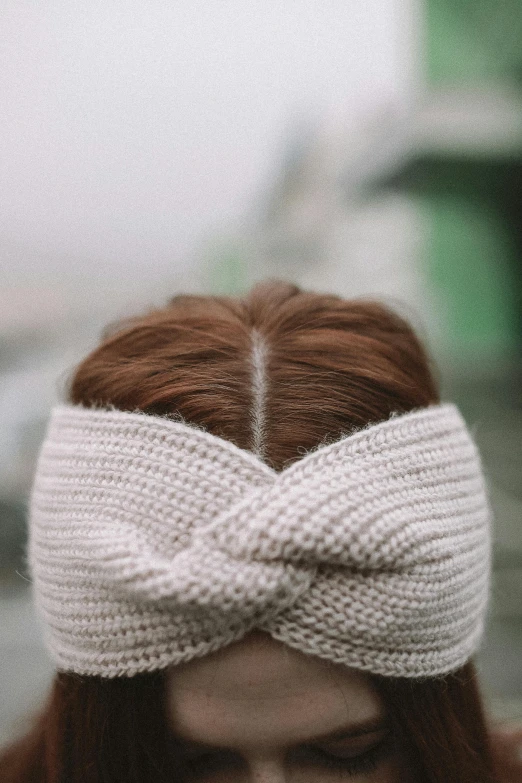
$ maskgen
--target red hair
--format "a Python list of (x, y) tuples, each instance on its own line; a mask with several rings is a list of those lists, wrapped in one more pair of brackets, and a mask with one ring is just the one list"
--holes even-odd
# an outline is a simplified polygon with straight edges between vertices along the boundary
[[(274, 282), (258, 285), (244, 299), (210, 296), (177, 296), (165, 307), (107, 328), (101, 343), (76, 369), (70, 382), (69, 401), (85, 405), (112, 405), (123, 410), (162, 414), (174, 412), (245, 449), (258, 448), (261, 431), (263, 459), (276, 470), (283, 469), (310, 449), (370, 423), (386, 420), (392, 412), (404, 412), (440, 401), (428, 354), (406, 320), (377, 301), (344, 299), (311, 293), (285, 283)], [(5, 752), (0, 764), (3, 783), (137, 783), (179, 780), (175, 741), (166, 719), (164, 672), (110, 680), (57, 673), (47, 705), (31, 731)], [(473, 662), (453, 674), (432, 680), (416, 681), (374, 677), (416, 780), (428, 783), (490, 783), (494, 781), (488, 738)], [(264, 347), (262, 388), (252, 380), (256, 371), (252, 361), (254, 343)]]

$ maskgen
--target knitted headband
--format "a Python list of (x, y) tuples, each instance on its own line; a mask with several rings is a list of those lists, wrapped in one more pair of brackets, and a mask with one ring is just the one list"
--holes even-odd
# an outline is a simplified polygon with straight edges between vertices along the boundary
[(116, 677), (157, 670), (207, 654), (258, 628), (302, 652), (374, 673), (396, 677), (430, 677), (456, 669), (476, 651), (482, 633), (489, 589), (490, 513), (479, 453), (460, 413), (454, 404), (441, 404), (394, 416), (312, 451), (279, 474), (246, 450), (189, 424), (143, 413), (60, 405), (54, 408), (39, 458), (30, 505), (29, 559), (36, 602), (45, 624), (48, 647), (59, 669), (83, 674)]

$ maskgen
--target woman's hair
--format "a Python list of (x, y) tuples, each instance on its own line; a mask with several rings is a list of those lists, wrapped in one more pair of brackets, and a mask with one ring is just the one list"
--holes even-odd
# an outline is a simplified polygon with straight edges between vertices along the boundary
[[(255, 286), (245, 298), (182, 295), (174, 297), (166, 307), (112, 326), (105, 331), (102, 342), (76, 369), (69, 386), (69, 402), (85, 405), (111, 405), (125, 411), (141, 410), (153, 414), (175, 413), (244, 449), (254, 451), (278, 472), (300, 458), (307, 451), (371, 423), (387, 420), (393, 412), (405, 412), (440, 401), (428, 356), (408, 322), (378, 301), (346, 299), (306, 292), (288, 283), (270, 282)], [(175, 740), (167, 721), (164, 671), (127, 678), (107, 679), (61, 673), (56, 675), (47, 704), (29, 733), (6, 750), (0, 762), (0, 779), (5, 783), (160, 783), (180, 779)], [(412, 779), (424, 783), (492, 783), (495, 779), (490, 758), (489, 742), (473, 662), (454, 673), (434, 680), (403, 680), (373, 676), (412, 771)]]

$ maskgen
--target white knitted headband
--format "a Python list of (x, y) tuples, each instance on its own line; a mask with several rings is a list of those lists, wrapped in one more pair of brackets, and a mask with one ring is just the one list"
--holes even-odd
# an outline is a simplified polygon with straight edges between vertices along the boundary
[(394, 416), (311, 452), (279, 474), (249, 452), (189, 424), (143, 413), (60, 405), (54, 408), (39, 459), (31, 498), (29, 556), (36, 602), (45, 623), (48, 647), (59, 669), (83, 674), (116, 677), (157, 670), (207, 654), (258, 628), (302, 652), (378, 674), (396, 677), (430, 677), (456, 669), (476, 651), (482, 633), (489, 588), (490, 546), (490, 513), (479, 453), (460, 413), (454, 404), (441, 404)]

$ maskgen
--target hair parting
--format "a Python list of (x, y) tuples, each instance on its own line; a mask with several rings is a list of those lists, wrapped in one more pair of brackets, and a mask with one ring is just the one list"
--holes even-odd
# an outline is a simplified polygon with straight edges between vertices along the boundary
[(267, 376), (266, 367), (268, 350), (266, 342), (262, 334), (256, 328), (252, 332), (252, 352), (251, 356), (252, 372), (252, 391), (253, 395), (252, 418), (252, 451), (261, 459), (265, 459), (265, 432), (267, 385)]

